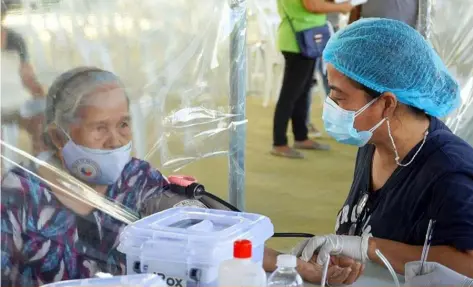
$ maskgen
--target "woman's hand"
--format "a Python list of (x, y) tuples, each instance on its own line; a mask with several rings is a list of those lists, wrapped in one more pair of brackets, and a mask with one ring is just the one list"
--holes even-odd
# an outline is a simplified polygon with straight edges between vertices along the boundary
[(365, 267), (365, 265), (358, 261), (354, 260), (354, 259), (342, 256), (332, 256), (331, 258), (331, 262), (330, 264), (336, 265), (343, 268), (351, 268), (351, 272), (347, 278), (343, 283), (343, 284), (348, 285), (350, 285), (357, 281), (362, 274), (363, 274)]
[(346, 1), (348, 2), (344, 2), (337, 5), (339, 5), (340, 12), (346, 14), (351, 12), (354, 7), (351, 3), (351, 1)]
[[(316, 258), (316, 257), (310, 262), (301, 260), (297, 260), (297, 270), (303, 279), (307, 282), (315, 284), (320, 284), (322, 278), (323, 272), (323, 266), (315, 262)], [(328, 268), (327, 277), (328, 283), (334, 285), (340, 285), (347, 281), (350, 277), (353, 271), (351, 267), (341, 267), (337, 265), (333, 264)], [(263, 266), (266, 272), (274, 272), (276, 269), (276, 265), (277, 257), (280, 253), (270, 248), (265, 247), (264, 255)]]
[[(314, 284), (320, 284), (322, 279), (323, 271), (323, 266), (318, 264), (314, 261), (310, 262), (306, 262), (302, 261), (299, 265), (298, 270), (300, 274), (304, 281)], [(344, 284), (351, 275), (353, 271), (351, 267), (346, 267), (344, 268), (337, 265), (332, 265), (328, 267), (327, 276), (327, 282), (331, 285), (340, 285)]]
[[(363, 274), (365, 267), (362, 263), (354, 260), (350, 258), (342, 256), (331, 256), (329, 265), (329, 269), (335, 266), (337, 266), (344, 269), (348, 269), (350, 271), (346, 277), (342, 276), (337, 277), (332, 274), (328, 271), (327, 278), (329, 284), (339, 284), (350, 285), (354, 283)], [(318, 255), (319, 254), (315, 253), (310, 260), (309, 263), (316, 264), (319, 266), (316, 262)], [(336, 281), (337, 283), (333, 282)], [(330, 277), (333, 276), (333, 278)]]
[(350, 0), (347, 1), (343, 3), (333, 3), (333, 1), (321, 0), (303, 0), (302, 2), (305, 9), (313, 13), (323, 14), (332, 13), (349, 13), (353, 8), (353, 7)]
[(317, 263), (320, 265), (324, 265), (324, 258), (329, 258), (329, 255), (339, 255), (348, 257), (358, 261), (365, 262), (368, 258), (368, 250), (369, 236), (357, 237), (359, 236), (352, 236), (334, 235), (316, 236), (298, 245), (292, 253), (305, 261), (309, 261), (315, 253), (318, 253)]

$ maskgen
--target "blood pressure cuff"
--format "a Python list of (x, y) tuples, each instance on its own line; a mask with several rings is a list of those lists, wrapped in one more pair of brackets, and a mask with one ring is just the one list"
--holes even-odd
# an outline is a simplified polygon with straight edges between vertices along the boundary
[(214, 195), (204, 194), (200, 197), (196, 199), (184, 194), (176, 192), (171, 189), (163, 192), (158, 196), (151, 199), (144, 203), (144, 207), (141, 213), (142, 217), (162, 211), (170, 208), (184, 206), (190, 206), (204, 208), (208, 209), (227, 210), (232, 210), (229, 204), (220, 199)]

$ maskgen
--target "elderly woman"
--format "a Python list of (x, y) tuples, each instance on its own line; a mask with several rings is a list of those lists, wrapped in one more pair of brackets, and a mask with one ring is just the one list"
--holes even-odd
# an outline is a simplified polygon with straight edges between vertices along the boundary
[(469, 277), (473, 275), (473, 148), (450, 131), (438, 118), (443, 118), (459, 105), (460, 98), (458, 85), (431, 46), (411, 27), (399, 21), (383, 19), (363, 19), (338, 32), (330, 41), (324, 53), (324, 59), (328, 66), (328, 77), (332, 92), (324, 104), (323, 119), (327, 132), (339, 142), (360, 147), (355, 164), (354, 178), (350, 192), (337, 220), (336, 235), (318, 236), (310, 240), (301, 251), (302, 258), (308, 260), (316, 251), (320, 264), (327, 254), (340, 254), (362, 261), (370, 260), (381, 263), (375, 252), (378, 248), (387, 258), (397, 272), (404, 273), (406, 263), (420, 259), (429, 222), (435, 221), (428, 260), (437, 262)]
[[(130, 157), (131, 143), (130, 117), (127, 97), (119, 80), (113, 73), (94, 68), (77, 68), (65, 73), (57, 79), (50, 89), (47, 98), (46, 125), (45, 141), (53, 152), (40, 154), (38, 158), (67, 171), (73, 178), (61, 185), (61, 177), (54, 173), (54, 168), (49, 169), (44, 166), (12, 169), (2, 181), (1, 209), (2, 271), (2, 286), (36, 286), (46, 283), (64, 280), (90, 277), (100, 271), (116, 274), (125, 274), (125, 256), (117, 251), (117, 235), (126, 224), (113, 216), (114, 209), (94, 209), (94, 202), (101, 198), (106, 198), (120, 208), (122, 212), (137, 218), (150, 212), (173, 206), (158, 200), (163, 193), (169, 194), (169, 186), (163, 176), (147, 163)], [(332, 284), (355, 281), (360, 273), (360, 265), (347, 258), (340, 258), (328, 269), (329, 279)], [(307, 281), (319, 282), (322, 275), (322, 267), (312, 262), (299, 261), (298, 269)], [(267, 271), (274, 271), (278, 252), (266, 248), (264, 263)], [(73, 190), (77, 187), (76, 180), (83, 182), (94, 189), (93, 194)]]
[[(125, 274), (125, 257), (116, 250), (118, 233), (126, 224), (111, 215), (92, 206), (90, 198), (78, 199), (72, 193), (59, 188), (57, 175), (45, 168), (32, 167), (13, 169), (3, 178), (1, 200), (2, 286), (36, 286), (55, 281), (90, 277), (100, 271), (115, 274)], [(42, 155), (41, 159), (64, 170), (93, 189), (95, 195), (105, 198), (138, 219), (147, 201), (167, 190), (167, 183), (161, 174), (145, 162), (131, 157), (131, 135), (129, 101), (120, 81), (114, 74), (95, 68), (76, 68), (61, 75), (50, 88), (47, 98), (46, 127), (45, 140), (52, 152)]]

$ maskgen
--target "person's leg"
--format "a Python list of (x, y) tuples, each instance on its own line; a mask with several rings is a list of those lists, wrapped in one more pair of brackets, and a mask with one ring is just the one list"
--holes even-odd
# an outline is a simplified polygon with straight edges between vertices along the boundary
[[(315, 76), (315, 71), (316, 73), (315, 69), (314, 72), (312, 76), (312, 79), (310, 87), (308, 91), (308, 98), (307, 96), (308, 103), (307, 122), (307, 126), (309, 127), (312, 125), (310, 121), (311, 121), (311, 115), (313, 98), (312, 97), (312, 90), (318, 83), (317, 84), (317, 79)], [(310, 128), (309, 129), (310, 131)]]
[(313, 98), (312, 97), (312, 91), (313, 87), (317, 85), (317, 81), (316, 72), (318, 65), (318, 64), (321, 60), (321, 58), (320, 58), (316, 60), (316, 65), (312, 82), (311, 87), (309, 90), (309, 94), (308, 101), (309, 104), (308, 109), (307, 122), (308, 132), (308, 136), (311, 138), (319, 138), (323, 135), (320, 132), (311, 121), (311, 115)]
[(316, 61), (312, 60), (308, 65), (308, 72), (305, 76), (303, 86), (304, 90), (301, 97), (296, 101), (291, 118), (292, 122), (292, 127), (294, 135), (295, 141), (294, 147), (298, 148), (307, 149), (313, 149), (328, 150), (330, 147), (326, 145), (319, 144), (315, 141), (309, 140), (308, 134), (309, 132), (307, 123), (308, 113), (309, 108), (308, 105), (311, 101), (308, 100), (307, 97), (312, 97), (310, 91), (312, 87), (313, 79), (313, 72), (316, 65)]
[(303, 90), (301, 95), (296, 101), (291, 115), (292, 125), (295, 141), (304, 141), (308, 139), (308, 129), (307, 124), (309, 105), (312, 101), (307, 98), (311, 98), (310, 91), (314, 73), (315, 63), (317, 61), (307, 59), (306, 68), (306, 73), (301, 78), (301, 86)]
[[(287, 129), (290, 117), (293, 113), (294, 105), (299, 98), (303, 98), (306, 102), (304, 106), (307, 107), (307, 97), (302, 95), (307, 93), (306, 83), (311, 65), (313, 68), (313, 60), (308, 59), (297, 53), (289, 53), (283, 52), (285, 59), (285, 65), (284, 76), (279, 98), (275, 109), (273, 131), (273, 147), (288, 147), (287, 134)], [(304, 114), (307, 115), (307, 108)]]
[(308, 108), (307, 111), (307, 115), (306, 126), (309, 128), (311, 124), (311, 117), (312, 95), (312, 85), (309, 89), (307, 99), (307, 104)]

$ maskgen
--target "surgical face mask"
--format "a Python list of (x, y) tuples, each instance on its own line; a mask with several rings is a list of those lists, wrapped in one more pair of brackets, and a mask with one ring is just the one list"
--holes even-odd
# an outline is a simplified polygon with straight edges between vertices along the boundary
[(361, 147), (367, 144), (376, 129), (383, 124), (386, 119), (381, 120), (380, 122), (368, 131), (357, 131), (354, 127), (355, 118), (371, 106), (377, 99), (374, 99), (357, 111), (347, 111), (338, 106), (330, 97), (326, 97), (323, 110), (323, 120), (325, 129), (329, 135), (339, 142), (345, 144), (354, 145)]
[(110, 185), (116, 182), (120, 176), (126, 164), (130, 161), (131, 155), (131, 141), (122, 147), (116, 149), (110, 150), (93, 149), (75, 144), (69, 137), (69, 140), (62, 150), (63, 157), (67, 168), (74, 176), (88, 183), (102, 185)]

